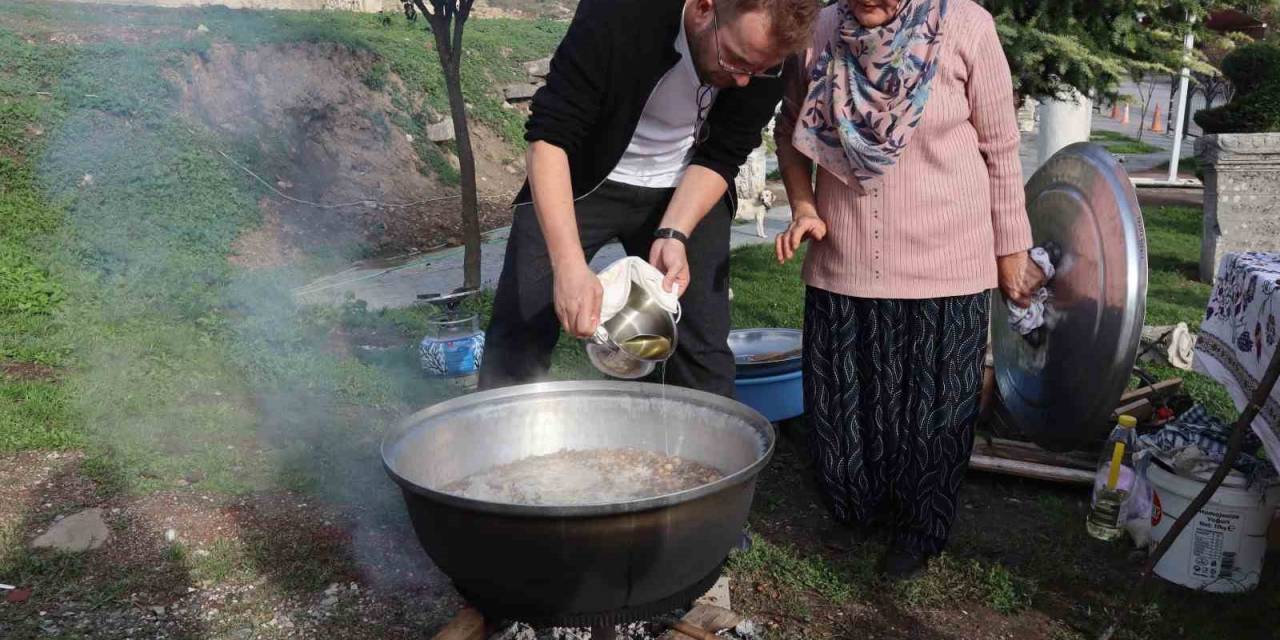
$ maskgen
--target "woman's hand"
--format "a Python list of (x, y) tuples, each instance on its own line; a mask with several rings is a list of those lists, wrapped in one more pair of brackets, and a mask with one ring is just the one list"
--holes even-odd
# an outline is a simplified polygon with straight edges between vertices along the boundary
[(1024, 251), (1017, 253), (998, 257), (997, 262), (999, 287), (1005, 297), (1019, 307), (1025, 308), (1030, 305), (1033, 294), (1043, 284), (1044, 273), (1029, 257), (1029, 253)]
[(827, 230), (825, 222), (814, 213), (802, 213), (793, 218), (787, 229), (777, 235), (775, 241), (776, 255), (780, 265), (791, 259), (804, 241), (809, 238), (818, 241), (824, 240)]

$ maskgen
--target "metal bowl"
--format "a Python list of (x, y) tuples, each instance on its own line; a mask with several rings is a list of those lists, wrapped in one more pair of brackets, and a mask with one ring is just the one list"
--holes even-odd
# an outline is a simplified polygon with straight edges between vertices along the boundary
[[(719, 574), (726, 555), (738, 541), (748, 515), (758, 474), (772, 455), (775, 434), (767, 419), (744, 405), (709, 393), (651, 384), (594, 381), (545, 383), (506, 388), (460, 397), (411, 415), (383, 440), (384, 468), (401, 487), (412, 522), (423, 548), (469, 602), (494, 619), (522, 620), (535, 625), (582, 625), (613, 624), (646, 618), (686, 604), (706, 590)], [(603, 448), (634, 448), (659, 452), (710, 465), (727, 473), (721, 480), (686, 491), (628, 502), (571, 506), (538, 506), (478, 501), (441, 492), (437, 489), (474, 473), (531, 456)]]

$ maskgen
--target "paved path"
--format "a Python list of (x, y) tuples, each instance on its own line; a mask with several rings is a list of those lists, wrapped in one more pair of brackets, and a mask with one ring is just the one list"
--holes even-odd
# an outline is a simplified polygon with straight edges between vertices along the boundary
[[(463, 282), (462, 248), (454, 248), (431, 254), (415, 256), (397, 261), (382, 261), (375, 265), (357, 264), (345, 271), (314, 281), (295, 292), (297, 299), (304, 304), (341, 304), (349, 294), (365, 301), (371, 309), (407, 307), (415, 303), (417, 295), (424, 293), (445, 293), (460, 287)], [(765, 238), (757, 236), (755, 223), (735, 224), (731, 231), (731, 247), (773, 242), (774, 235), (785, 228), (790, 218), (789, 206), (773, 208), (766, 217)], [(482, 287), (495, 287), (501, 271), (509, 227), (489, 232), (482, 247)], [(625, 255), (620, 244), (614, 243), (603, 248), (591, 262), (591, 267), (597, 271)]]

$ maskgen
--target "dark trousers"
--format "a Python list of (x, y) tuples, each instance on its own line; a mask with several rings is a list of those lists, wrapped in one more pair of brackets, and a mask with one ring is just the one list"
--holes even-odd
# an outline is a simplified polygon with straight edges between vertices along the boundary
[[(516, 207), (486, 340), (478, 387), (488, 389), (536, 381), (548, 374), (553, 350), (561, 333), (553, 302), (553, 278), (546, 243), (531, 204)], [(682, 312), (676, 353), (665, 363), (665, 382), (734, 397), (734, 359), (727, 345), (730, 322), (728, 294), (730, 211), (724, 199), (710, 211), (690, 237), (686, 247), (691, 277), (688, 289), (681, 297)], [(605, 245), (617, 238), (629, 255), (648, 259), (653, 235), (675, 190), (637, 187), (608, 181), (576, 203), (576, 216), (581, 242), (588, 261)]]
[(806, 415), (817, 477), (837, 519), (862, 524), (888, 524), (894, 545), (925, 554), (937, 554), (944, 548), (956, 516), (960, 486), (972, 449), (982, 381), (982, 361), (987, 342), (989, 293), (921, 300), (862, 299), (809, 287), (806, 294), (804, 326), (804, 378)]

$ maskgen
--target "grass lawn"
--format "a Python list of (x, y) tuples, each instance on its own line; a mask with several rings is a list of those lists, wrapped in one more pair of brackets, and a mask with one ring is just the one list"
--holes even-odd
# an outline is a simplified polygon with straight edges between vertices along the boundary
[[(167, 10), (22, 2), (0, 4), (0, 457), (0, 576), (35, 589), (30, 605), (0, 607), (0, 636), (22, 638), (41, 633), (39, 611), (77, 609), (91, 602), (88, 615), (133, 593), (168, 604), (172, 594), (225, 573), (249, 577), (236, 583), (247, 589), (269, 577), (276, 588), (259, 591), (264, 606), (351, 574), (351, 530), (338, 528), (352, 509), (369, 508), (359, 526), (372, 527), (403, 511), (377, 459), (377, 444), (386, 425), (408, 411), (450, 396), (452, 389), (422, 380), (410, 349), (386, 355), (352, 350), (352, 333), (422, 336), (422, 310), (370, 315), (359, 304), (337, 309), (307, 309), (294, 306), (290, 290), (315, 277), (317, 265), (306, 259), (278, 269), (242, 270), (226, 260), (236, 239), (261, 224), (261, 188), (215, 153), (241, 154), (235, 146), (177, 115), (181, 97), (170, 79), (210, 46), (321, 42), (367, 51), (405, 81), (403, 90), (443, 109), (438, 61), (420, 27), (380, 26), (375, 16), (337, 12), (257, 12), (220, 9)], [(557, 22), (474, 20), (468, 25), (467, 92), (475, 117), (514, 141), (520, 118), (503, 107), (494, 87), (523, 75), (522, 61), (548, 55), (565, 27)], [(109, 505), (108, 520), (129, 551), (74, 558), (32, 551), (25, 545), (37, 531), (84, 505)], [(290, 491), (324, 497), (324, 503), (346, 505), (341, 514), (298, 511), (289, 522), (246, 520), (212, 526), (208, 521), (269, 508)], [(188, 508), (156, 508), (186, 521), (176, 526), (192, 543), (188, 556), (161, 537), (148, 503), (178, 501)], [(207, 624), (170, 617), (188, 635)], [(95, 637), (123, 637), (124, 629), (103, 629)], [(50, 493), (23, 483), (47, 478)], [(402, 540), (387, 540), (385, 548), (413, 549)], [(277, 537), (293, 526), (300, 530), (293, 540)]]
[(1157, 152), (1160, 148), (1119, 133), (1107, 131), (1094, 131), (1090, 137), (1091, 141), (1100, 143), (1112, 153), (1118, 155), (1138, 155)]
[[(439, 110), (444, 105), (435, 58), (420, 31), (359, 14), (147, 9), (20, 2), (0, 4), (0, 457), (0, 581), (33, 587), (28, 604), (0, 604), (0, 635), (7, 637), (194, 637), (423, 637), (458, 603), (407, 537), (399, 498), (380, 469), (376, 446), (385, 427), (404, 413), (457, 393), (420, 377), (412, 346), (425, 330), (426, 310), (371, 312), (357, 302), (333, 309), (298, 308), (289, 293), (316, 270), (309, 260), (273, 269), (243, 270), (226, 261), (236, 239), (261, 224), (261, 190), (213, 152), (226, 142), (174, 116), (179, 96), (166, 78), (214, 44), (328, 42), (376, 54), (370, 87), (392, 71)], [(1136, 566), (1122, 547), (1097, 545), (1083, 535), (1084, 502), (1079, 491), (973, 475), (962, 498), (962, 516), (951, 551), (922, 581), (901, 587), (879, 584), (870, 577), (878, 545), (836, 554), (814, 538), (826, 516), (806, 483), (805, 457), (792, 425), (785, 425), (777, 457), (763, 478), (750, 522), (758, 544), (732, 561), (737, 607), (761, 621), (770, 637), (958, 637), (1083, 638), (1098, 631)], [(515, 142), (520, 118), (502, 106), (492, 87), (523, 77), (518, 62), (548, 53), (565, 27), (549, 21), (474, 20), (468, 25), (466, 89), (476, 117)], [(1139, 612), (1121, 638), (1265, 637), (1255, 614), (1280, 604), (1272, 579), (1261, 592), (1227, 601), (1164, 589)], [(1147, 213), (1152, 268), (1149, 323), (1197, 322), (1209, 287), (1192, 281), (1198, 248), (1198, 211), (1164, 208)], [(733, 259), (734, 326), (800, 326), (803, 289), (796, 264), (776, 266), (766, 247), (739, 250)], [(115, 537), (110, 547), (82, 556), (33, 551), (25, 543), (57, 519), (86, 506), (102, 506)], [(593, 376), (578, 341), (564, 339), (556, 349), (554, 378)], [(1229, 414), (1220, 392), (1193, 375), (1187, 384), (1199, 399)]]
[[(399, 406), (416, 406), (443, 393), (327, 348), (335, 328), (362, 316), (358, 307), (333, 311), (296, 308), (288, 292), (315, 273), (307, 261), (281, 269), (250, 272), (234, 268), (225, 260), (236, 237), (259, 224), (261, 189), (214, 153), (237, 148), (175, 115), (180, 97), (167, 78), (182, 72), (184, 61), (218, 44), (255, 45), (322, 42), (373, 53), (377, 69), (393, 70), (404, 82), (389, 100), (410, 100), (403, 92), (414, 92), (439, 111), (447, 111), (438, 62), (420, 23), (381, 25), (375, 16), (342, 12), (235, 11), (219, 8), (164, 10), (103, 6), (84, 12), (76, 5), (18, 2), (0, 5), (0, 167), (5, 186), (0, 192), (0, 361), (51, 367), (49, 376), (6, 377), (0, 384), (0, 407), (0, 451), (86, 446), (100, 481), (132, 491), (168, 485), (195, 467), (207, 472), (207, 486), (234, 492), (305, 483), (323, 470), (324, 446), (313, 439), (315, 465), (268, 478), (261, 464), (232, 448), (258, 436), (262, 412), (275, 413), (279, 433), (305, 428), (361, 447)], [(468, 23), (465, 91), (474, 117), (517, 142), (522, 118), (503, 105), (495, 86), (524, 77), (521, 62), (548, 54), (564, 31), (562, 22), (476, 19)], [(275, 397), (313, 397), (305, 412), (277, 405)], [(266, 448), (280, 453), (297, 447), (276, 441)], [(386, 320), (404, 324), (413, 311)], [(359, 407), (344, 414), (333, 406)]]

